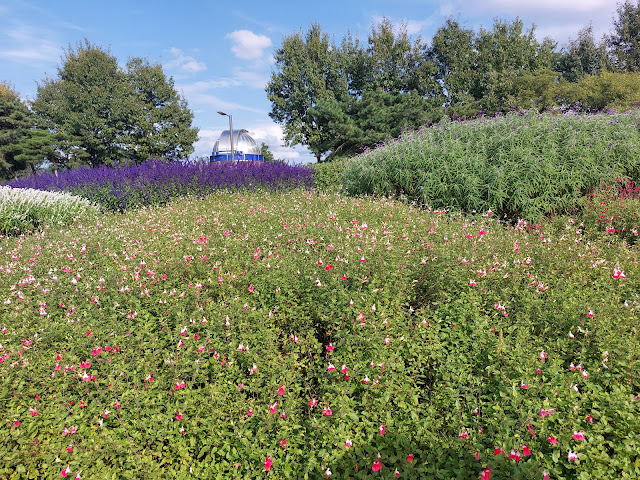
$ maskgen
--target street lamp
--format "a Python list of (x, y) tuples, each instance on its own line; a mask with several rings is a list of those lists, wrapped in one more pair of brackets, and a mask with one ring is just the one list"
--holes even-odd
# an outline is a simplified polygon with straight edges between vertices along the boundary
[(230, 132), (230, 139), (231, 157), (231, 161), (235, 160), (234, 150), (233, 137), (233, 136), (232, 115), (226, 114), (227, 113), (221, 111), (217, 111), (217, 113), (223, 116), (228, 116), (229, 118)]

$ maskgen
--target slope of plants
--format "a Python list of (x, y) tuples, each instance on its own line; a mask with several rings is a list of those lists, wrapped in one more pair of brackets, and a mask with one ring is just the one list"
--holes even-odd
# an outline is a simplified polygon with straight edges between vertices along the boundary
[(624, 178), (637, 182), (640, 174), (640, 109), (624, 113), (589, 115), (569, 114), (560, 116), (533, 112), (515, 112), (502, 116), (459, 122), (445, 119), (432, 127), (406, 132), (401, 136), (363, 154), (347, 163), (339, 181), (350, 194), (398, 195), (434, 208), (448, 208), (468, 213), (491, 209), (500, 216), (506, 215), (511, 220), (522, 218), (534, 221), (554, 214), (572, 212), (581, 207), (581, 197), (603, 182)]
[(77, 219), (70, 227), (50, 227), (31, 236), (0, 239), (0, 449), (2, 478), (161, 478), (392, 478), (530, 479), (620, 478), (640, 475), (637, 433), (640, 429), (638, 321), (638, 251), (604, 230), (585, 240), (580, 224), (559, 219), (552, 225), (504, 224), (492, 214), (467, 219), (395, 202), (294, 190), (286, 193), (248, 192), (178, 200), (165, 206)]

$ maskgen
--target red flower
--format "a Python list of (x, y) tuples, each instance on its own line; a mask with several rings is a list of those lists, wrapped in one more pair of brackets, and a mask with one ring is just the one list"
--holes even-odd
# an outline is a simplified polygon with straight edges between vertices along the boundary
[(550, 443), (555, 445), (557, 443), (557, 439), (552, 435), (549, 435), (548, 440)]
[(414, 455), (411, 453), (410, 453), (407, 458), (407, 462), (412, 462), (414, 459)]
[(382, 467), (381, 462), (381, 456), (382, 455), (378, 454), (378, 458), (372, 465), (372, 471), (375, 472), (380, 471)]
[(270, 455), (268, 455), (265, 460), (264, 467), (265, 471), (269, 471), (271, 468), (273, 463), (271, 459)]
[(481, 473), (481, 480), (490, 480), (491, 470), (490, 468), (485, 468)]
[(526, 456), (530, 456), (532, 453), (529, 447), (525, 444), (523, 446), (523, 455)]

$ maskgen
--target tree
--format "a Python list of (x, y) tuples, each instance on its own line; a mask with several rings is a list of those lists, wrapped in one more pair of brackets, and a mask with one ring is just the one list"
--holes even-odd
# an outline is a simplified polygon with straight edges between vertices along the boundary
[(283, 125), (285, 144), (289, 146), (298, 144), (307, 145), (320, 163), (322, 155), (328, 151), (326, 140), (326, 125), (313, 115), (315, 106), (322, 100), (338, 100), (347, 95), (347, 83), (344, 77), (339, 75), (339, 59), (336, 47), (329, 43), (328, 35), (323, 33), (318, 24), (313, 24), (304, 35), (300, 32), (284, 38), (282, 46), (275, 51), (275, 69), (266, 88), (267, 96), (273, 105), (269, 116), (277, 123)]
[(151, 65), (148, 61), (141, 58), (133, 58), (128, 61), (126, 75), (129, 84), (133, 89), (135, 103), (134, 120), (126, 136), (127, 142), (134, 151), (130, 154), (138, 164), (151, 158), (184, 158), (194, 151), (193, 145), (197, 140), (197, 129), (191, 127), (193, 113), (188, 109), (186, 101), (176, 92), (172, 78), (167, 79), (160, 65), (156, 64)]
[(159, 65), (152, 65), (141, 59), (130, 59), (126, 70), (120, 69), (116, 58), (107, 51), (86, 41), (74, 50), (70, 46), (64, 57), (56, 78), (47, 78), (38, 88), (37, 98), (33, 103), (33, 110), (42, 120), (47, 128), (65, 138), (75, 158), (92, 166), (108, 163), (126, 161), (142, 162), (151, 156), (184, 158), (193, 151), (193, 143), (197, 138), (197, 130), (191, 127), (193, 115), (182, 98), (175, 92), (172, 79), (167, 79)]
[(262, 142), (260, 148), (260, 153), (263, 157), (263, 160), (268, 163), (270, 162), (274, 162), (275, 161), (273, 153), (270, 150), (268, 145), (264, 142)]
[(25, 157), (19, 158), (22, 152), (20, 144), (34, 124), (33, 118), (26, 104), (20, 100), (18, 93), (8, 83), (0, 83), (0, 169), (0, 178), (10, 179), (15, 178), (22, 172), (30, 168), (30, 162)]
[(631, 0), (626, 0), (623, 4), (618, 4), (617, 13), (618, 17), (613, 20), (614, 29), (611, 35), (606, 37), (610, 60), (614, 69), (621, 72), (640, 72), (640, 0), (634, 4)]
[(607, 61), (606, 45), (603, 43), (597, 44), (593, 35), (593, 27), (590, 25), (578, 31), (578, 36), (576, 40), (570, 40), (569, 44), (564, 48), (555, 66), (555, 70), (562, 74), (563, 78), (571, 82), (576, 82), (586, 75), (597, 75), (606, 69)]
[(474, 113), (478, 111), (479, 107), (476, 103), (473, 94), (473, 86), (476, 74), (474, 72), (477, 61), (477, 53), (474, 49), (474, 34), (472, 30), (463, 28), (460, 23), (452, 18), (448, 18), (443, 26), (439, 27), (433, 38), (429, 54), (437, 67), (436, 79), (442, 86), (446, 96), (447, 105), (457, 105), (470, 106)]

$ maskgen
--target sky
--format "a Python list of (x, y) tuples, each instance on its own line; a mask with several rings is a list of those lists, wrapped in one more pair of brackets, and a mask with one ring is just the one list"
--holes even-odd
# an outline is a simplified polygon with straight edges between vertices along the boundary
[(414, 38), (419, 35), (429, 43), (438, 28), (451, 16), (476, 32), (480, 27), (491, 29), (495, 19), (512, 20), (519, 16), (527, 29), (534, 24), (537, 38), (552, 37), (561, 48), (585, 26), (592, 25), (596, 40), (611, 31), (617, 0), (327, 0), (308, 2), (298, 0), (272, 1), (243, 0), (239, 1), (201, 0), (166, 1), (128, 0), (93, 1), (89, 0), (0, 0), (0, 81), (9, 82), (24, 99), (35, 99), (38, 84), (46, 78), (55, 78), (65, 51), (86, 39), (93, 44), (109, 51), (123, 67), (129, 57), (142, 57), (162, 65), (165, 74), (173, 78), (176, 90), (185, 98), (194, 115), (193, 125), (200, 130), (193, 156), (208, 156), (221, 132), (229, 127), (229, 118), (215, 113), (222, 110), (232, 116), (234, 129), (247, 129), (259, 145), (264, 141), (276, 157), (296, 164), (316, 161), (304, 146), (286, 147), (282, 139), (282, 128), (269, 118), (271, 106), (265, 92), (265, 87), (274, 68), (273, 55), (285, 37), (307, 29), (315, 22), (338, 43), (348, 31), (365, 41), (373, 25), (386, 17), (395, 25), (403, 24)]

